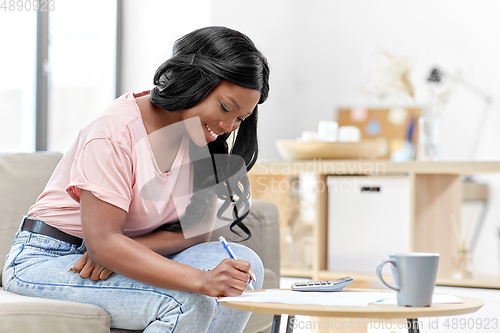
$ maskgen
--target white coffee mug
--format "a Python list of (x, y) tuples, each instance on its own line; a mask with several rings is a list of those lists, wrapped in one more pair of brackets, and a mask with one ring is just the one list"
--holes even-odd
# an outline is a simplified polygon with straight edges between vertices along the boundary
[[(435, 253), (397, 253), (390, 255), (390, 260), (380, 262), (377, 267), (377, 275), (380, 281), (387, 287), (396, 291), (398, 306), (422, 307), (431, 305), (433, 292), (435, 285), (439, 260), (439, 254)], [(384, 281), (381, 274), (382, 268), (387, 263), (392, 264), (392, 274), (395, 286), (390, 285)]]

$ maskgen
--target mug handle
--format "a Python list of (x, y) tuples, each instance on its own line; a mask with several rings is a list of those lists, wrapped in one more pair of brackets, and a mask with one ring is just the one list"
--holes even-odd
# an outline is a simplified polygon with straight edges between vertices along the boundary
[(395, 267), (397, 267), (396, 262), (392, 260), (388, 260), (386, 261), (380, 262), (377, 267), (377, 271), (376, 271), (378, 279), (386, 286), (391, 289), (397, 291), (399, 291), (399, 286), (392, 286), (385, 282), (383, 279), (381, 274), (382, 268), (385, 264), (389, 263), (393, 265)]

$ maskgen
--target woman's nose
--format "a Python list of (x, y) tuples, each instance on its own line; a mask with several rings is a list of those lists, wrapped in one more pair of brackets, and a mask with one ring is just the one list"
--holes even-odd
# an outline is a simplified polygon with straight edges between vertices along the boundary
[(220, 127), (224, 133), (228, 133), (233, 131), (237, 129), (238, 128), (238, 124), (234, 121), (220, 121), (219, 124)]

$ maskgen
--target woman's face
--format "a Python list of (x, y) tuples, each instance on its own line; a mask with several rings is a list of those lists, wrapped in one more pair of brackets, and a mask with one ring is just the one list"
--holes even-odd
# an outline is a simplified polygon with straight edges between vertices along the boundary
[(219, 135), (236, 130), (239, 126), (247, 117), (251, 115), (260, 98), (260, 92), (256, 90), (248, 89), (226, 81), (221, 81), (202, 101), (192, 108), (181, 111), (183, 120), (198, 117), (201, 123), (202, 130), (197, 122), (185, 121), (187, 131), (194, 142), (199, 146), (203, 146), (212, 141), (215, 141)]

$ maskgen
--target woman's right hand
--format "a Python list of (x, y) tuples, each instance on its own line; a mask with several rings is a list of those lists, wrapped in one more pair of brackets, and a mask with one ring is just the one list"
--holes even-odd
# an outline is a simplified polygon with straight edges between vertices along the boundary
[(103, 266), (98, 264), (90, 259), (86, 251), (69, 270), (69, 272), (75, 271), (79, 273), (80, 277), (84, 279), (89, 278), (94, 281), (102, 280), (106, 280), (113, 272)]
[(206, 272), (200, 294), (216, 297), (223, 296), (236, 296), (241, 295), (248, 285), (249, 276), (254, 276), (251, 270), (251, 267), (249, 262), (243, 260), (231, 259), (225, 259), (217, 266), (213, 270)]

